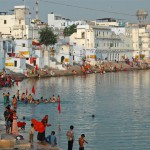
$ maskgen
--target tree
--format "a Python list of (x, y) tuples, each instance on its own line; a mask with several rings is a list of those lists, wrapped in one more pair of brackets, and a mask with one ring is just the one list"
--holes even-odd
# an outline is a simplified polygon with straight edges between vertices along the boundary
[(77, 31), (76, 27), (78, 26), (74, 24), (68, 27), (65, 27), (64, 32), (64, 36), (69, 36), (76, 32)]
[(54, 45), (57, 41), (57, 35), (55, 35), (51, 29), (52, 28), (46, 27), (44, 28), (43, 28), (39, 31), (40, 39), (39, 37), (39, 42), (45, 45), (46, 47), (46, 51), (47, 49), (47, 47), (50, 45)]

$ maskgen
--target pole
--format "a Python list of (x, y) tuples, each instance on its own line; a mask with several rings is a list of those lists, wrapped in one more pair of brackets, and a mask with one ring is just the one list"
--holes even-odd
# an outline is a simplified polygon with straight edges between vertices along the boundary
[(139, 49), (140, 47), (139, 52), (139, 60), (141, 60), (142, 50), (142, 45), (141, 36), (139, 36)]
[(25, 0), (23, 0), (24, 4), (25, 7)]

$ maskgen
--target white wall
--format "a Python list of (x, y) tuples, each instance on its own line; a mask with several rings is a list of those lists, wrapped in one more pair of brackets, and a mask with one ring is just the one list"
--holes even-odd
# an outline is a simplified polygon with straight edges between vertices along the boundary
[[(61, 15), (53, 14), (48, 14), (48, 25), (51, 27), (55, 27), (61, 29), (59, 28), (64, 28), (65, 26), (65, 24), (66, 20), (62, 19)], [(55, 18), (57, 16), (61, 18), (57, 20)]]
[[(24, 73), (26, 70), (26, 59), (18, 58), (8, 58), (7, 60), (6, 58), (5, 67), (7, 68), (13, 71), (13, 72)], [(15, 61), (17, 61), (17, 66), (15, 66)]]
[[(13, 26), (15, 22), (15, 15), (0, 15), (0, 31), (3, 35), (4, 33), (3, 37), (7, 37), (7, 36), (12, 34)], [(4, 21), (6, 21), (6, 24), (4, 24)]]
[(20, 39), (17, 40), (16, 38), (15, 43), (16, 41), (16, 46), (15, 53), (22, 53), (25, 57), (29, 57), (30, 55), (31, 53), (32, 55), (32, 49), (31, 44), (32, 46), (32, 40), (28, 40)]

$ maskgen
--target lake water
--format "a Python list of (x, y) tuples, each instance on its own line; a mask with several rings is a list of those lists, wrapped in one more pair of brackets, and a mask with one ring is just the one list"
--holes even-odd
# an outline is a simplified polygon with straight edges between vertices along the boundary
[[(45, 98), (50, 98), (54, 93), (56, 97), (59, 94), (61, 98), (61, 105), (62, 113), (58, 116), (57, 104), (41, 104), (37, 105), (31, 104), (19, 104), (17, 112), (20, 121), (23, 116), (25, 116), (27, 124), (26, 129), (27, 131), (30, 126), (30, 120), (34, 118), (41, 120), (45, 114), (49, 114), (49, 122), (53, 126), (46, 129), (47, 134), (54, 130), (57, 136), (58, 144), (63, 150), (67, 150), (67, 142), (66, 133), (70, 126), (70, 125), (74, 125), (75, 139), (74, 150), (78, 150), (78, 138), (83, 132), (86, 136), (86, 140), (90, 143), (85, 145), (86, 150), (150, 150), (150, 71), (136, 71), (132, 72), (127, 72), (107, 73), (103, 75), (97, 74), (92, 74), (85, 77), (81, 76), (49, 78), (33, 80), (34, 79), (28, 79), (20, 82), (18, 88), (15, 84), (13, 88), (5, 88), (1, 89), (1, 99), (0, 108), (1, 112), (0, 116), (3, 120), (3, 114), (4, 108), (2, 94), (4, 92), (10, 92), (12, 97), (12, 93), (16, 93), (17, 89), (20, 89), (20, 93), (25, 92), (26, 88), (30, 91), (33, 85), (36, 89), (36, 98), (40, 98), (42, 96)], [(91, 118), (92, 114), (94, 114), (96, 118)]]

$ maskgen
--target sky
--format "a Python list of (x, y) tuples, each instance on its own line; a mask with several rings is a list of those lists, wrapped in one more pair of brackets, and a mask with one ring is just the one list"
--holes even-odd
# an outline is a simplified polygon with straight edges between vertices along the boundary
[[(39, 18), (43, 21), (47, 22), (47, 18), (48, 14), (49, 13), (53, 12), (55, 14), (59, 14), (63, 16), (64, 18), (72, 20), (92, 20), (104, 18), (113, 18), (120, 19), (124, 21), (134, 22), (138, 22), (137, 21), (136, 13), (138, 9), (143, 9), (147, 10), (149, 14), (150, 14), (150, 0), (39, 0)], [(11, 12), (10, 10), (12, 10), (14, 6), (22, 5), (26, 4), (25, 5), (29, 6), (31, 12), (32, 18), (35, 18), (35, 4), (36, 0), (0, 0), (0, 11)], [(149, 15), (147, 19), (148, 22), (150, 22), (150, 15)]]

